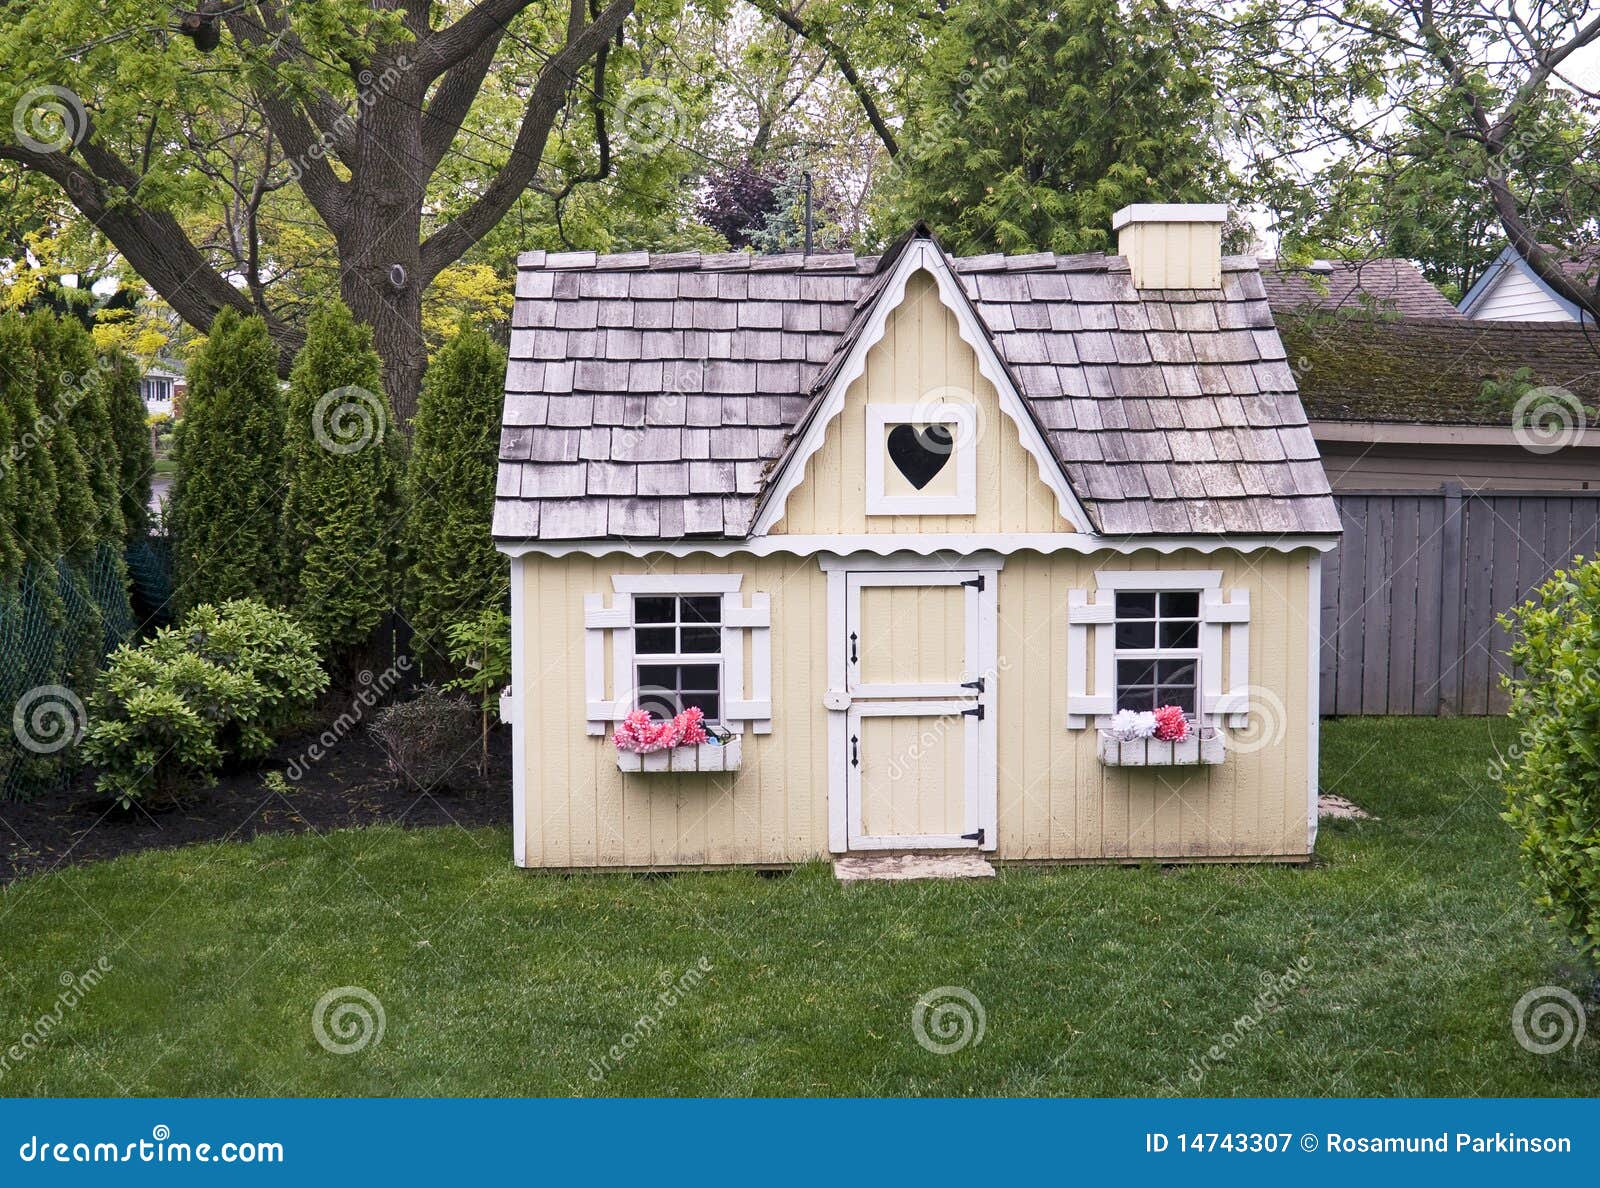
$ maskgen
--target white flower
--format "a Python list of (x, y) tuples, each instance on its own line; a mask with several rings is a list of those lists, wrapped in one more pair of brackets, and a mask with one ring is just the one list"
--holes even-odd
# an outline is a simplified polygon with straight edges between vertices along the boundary
[(1155, 715), (1148, 711), (1135, 711), (1124, 709), (1116, 712), (1111, 718), (1110, 729), (1116, 740), (1127, 742), (1152, 737), (1156, 728)]

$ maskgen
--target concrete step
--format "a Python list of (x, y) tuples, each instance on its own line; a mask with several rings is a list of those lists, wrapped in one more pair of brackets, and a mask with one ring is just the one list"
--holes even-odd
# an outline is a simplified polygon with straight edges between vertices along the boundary
[(867, 881), (901, 881), (935, 879), (993, 878), (996, 873), (992, 864), (975, 851), (950, 851), (941, 853), (848, 855), (835, 859), (834, 870), (837, 880), (846, 884)]

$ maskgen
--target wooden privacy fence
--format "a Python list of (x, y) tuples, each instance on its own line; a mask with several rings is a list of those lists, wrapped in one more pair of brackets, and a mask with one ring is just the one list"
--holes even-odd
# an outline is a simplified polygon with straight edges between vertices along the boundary
[(1495, 621), (1497, 615), (1524, 600), (1552, 571), (1580, 553), (1590, 557), (1600, 546), (1600, 491), (1470, 493), (1450, 483), (1438, 490), (1337, 494), (1344, 534), (1337, 549), (1323, 556), (1321, 702), (1323, 714), (1477, 715), (1504, 713), (1509, 704), (1499, 680), (1506, 667), (1507, 634)]

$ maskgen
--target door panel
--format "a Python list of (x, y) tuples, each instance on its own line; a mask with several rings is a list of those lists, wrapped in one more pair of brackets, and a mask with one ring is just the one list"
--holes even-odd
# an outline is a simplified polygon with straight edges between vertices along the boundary
[(859, 720), (860, 756), (859, 796), (861, 809), (860, 835), (866, 837), (909, 837), (955, 839), (969, 830), (967, 822), (967, 761), (970, 741), (967, 716), (956, 714), (909, 713), (905, 715), (864, 716)]
[(957, 685), (966, 678), (968, 589), (956, 584), (905, 586), (865, 586), (860, 589), (858, 684), (869, 685), (938, 684)]

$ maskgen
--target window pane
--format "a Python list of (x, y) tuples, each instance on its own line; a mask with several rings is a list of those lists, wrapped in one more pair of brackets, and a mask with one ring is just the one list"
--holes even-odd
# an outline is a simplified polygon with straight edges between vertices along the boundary
[(634, 596), (634, 619), (636, 623), (671, 623), (674, 619), (675, 599), (671, 596)]
[(671, 654), (676, 651), (675, 640), (676, 630), (671, 627), (657, 627), (653, 628), (635, 628), (635, 651), (640, 654)]
[(1153, 689), (1147, 686), (1130, 686), (1118, 690), (1115, 709), (1129, 709), (1137, 712), (1141, 711), (1152, 710), (1155, 706)]
[(672, 665), (639, 665), (637, 670), (639, 686), (643, 689), (675, 689), (677, 682), (677, 668)]
[(681, 687), (686, 690), (701, 691), (716, 691), (719, 686), (719, 665), (685, 665), (680, 668), (681, 680)]
[(1155, 680), (1155, 663), (1147, 660), (1118, 660), (1117, 668), (1119, 685), (1152, 684)]
[(1158, 681), (1163, 684), (1184, 684), (1193, 685), (1195, 681), (1195, 662), (1191, 660), (1161, 660), (1158, 665)]
[(1163, 618), (1198, 618), (1199, 602), (1198, 592), (1186, 591), (1184, 592), (1166, 592), (1161, 595), (1161, 613)]
[(705, 718), (710, 722), (719, 718), (719, 696), (714, 693), (690, 693), (683, 696), (682, 700), (684, 708), (695, 707), (700, 708)]
[(678, 695), (670, 691), (658, 689), (641, 690), (637, 703), (637, 707), (645, 710), (656, 718), (673, 718), (682, 710), (683, 706)]
[(1198, 624), (1194, 622), (1162, 622), (1161, 627), (1161, 646), (1165, 648), (1193, 648), (1198, 646)]
[(1120, 619), (1127, 618), (1149, 618), (1155, 615), (1155, 596), (1154, 592), (1120, 591), (1115, 594), (1116, 617)]
[(715, 627), (687, 627), (681, 628), (681, 650), (685, 653), (714, 653), (720, 650), (720, 629)]
[(1195, 691), (1193, 686), (1187, 687), (1164, 688), (1160, 691), (1162, 703), (1176, 705), (1187, 714), (1193, 714), (1195, 710)]
[(1150, 648), (1155, 646), (1156, 626), (1155, 622), (1118, 622), (1115, 629), (1115, 643), (1117, 648)]
[(721, 597), (713, 595), (707, 596), (686, 597), (681, 600), (683, 605), (682, 622), (720, 623)]

